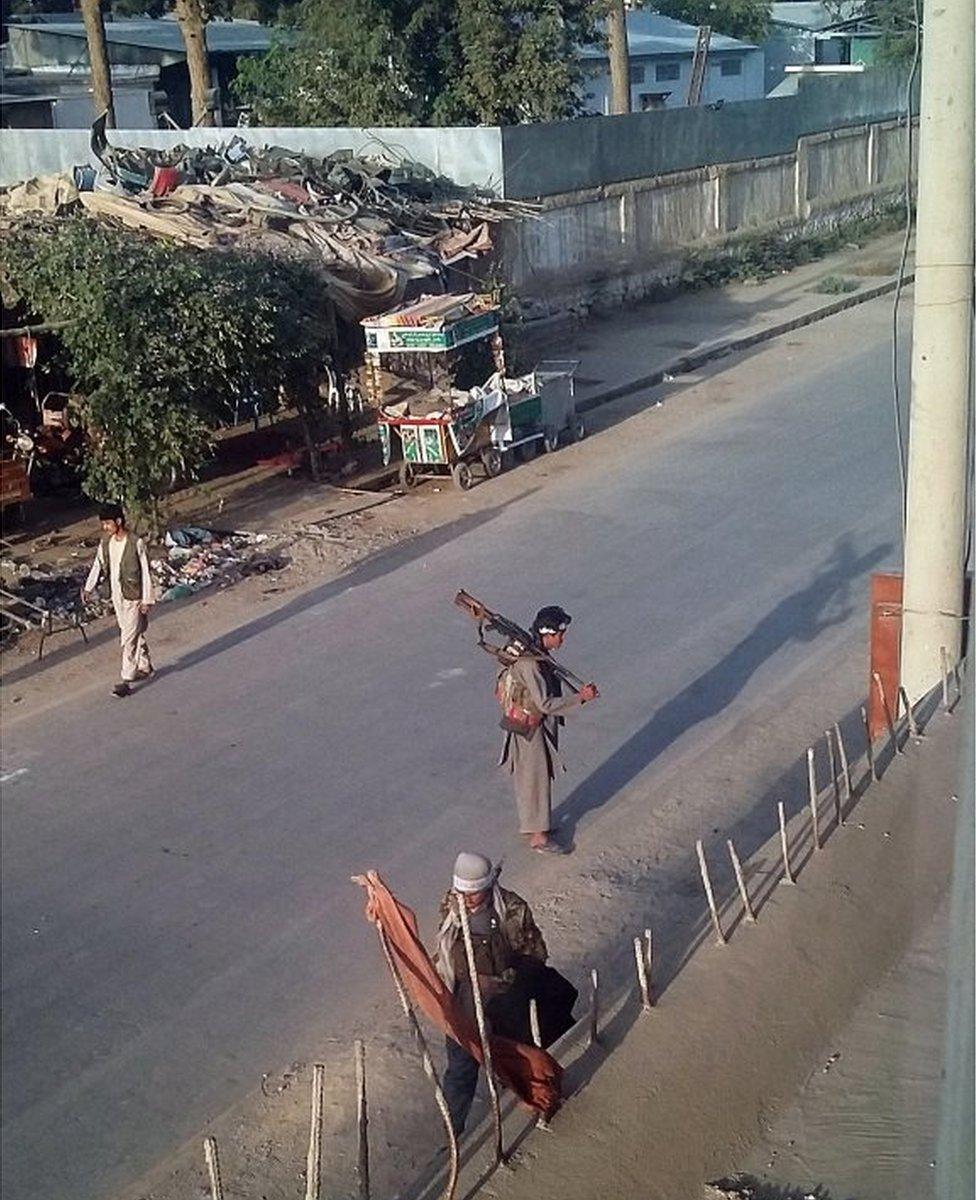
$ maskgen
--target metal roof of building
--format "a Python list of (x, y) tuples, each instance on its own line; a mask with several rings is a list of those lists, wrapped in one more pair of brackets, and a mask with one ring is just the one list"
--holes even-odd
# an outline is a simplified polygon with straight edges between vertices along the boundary
[[(175, 54), (186, 54), (180, 27), (174, 19), (137, 18), (105, 21), (106, 42)], [(257, 22), (241, 20), (210, 21), (206, 28), (207, 49), (215, 53), (241, 53), (266, 51), (271, 43), (271, 30)], [(67, 36), (85, 40), (84, 24), (74, 21), (46, 21), (41, 23), (13, 18), (7, 22), (10, 28), (28, 29), (40, 35)]]
[[(696, 46), (698, 30), (695, 26), (644, 10), (632, 10), (627, 12), (628, 44), (630, 57), (676, 56), (693, 55)], [(713, 31), (709, 46), (710, 53), (720, 51), (745, 51), (757, 49), (754, 45)], [(581, 55), (587, 58), (607, 58), (606, 48), (591, 45), (584, 48)]]

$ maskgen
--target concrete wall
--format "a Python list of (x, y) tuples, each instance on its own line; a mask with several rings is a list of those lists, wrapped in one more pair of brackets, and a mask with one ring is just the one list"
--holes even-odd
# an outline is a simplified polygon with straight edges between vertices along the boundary
[[(162, 130), (114, 130), (109, 135), (112, 144), (136, 147), (172, 148), (178, 145), (202, 146), (225, 143), (238, 136), (255, 146), (278, 145), (320, 156), (341, 149), (377, 153), (388, 150), (390, 154), (408, 157), (460, 183), (500, 190), (503, 185), (502, 132), (496, 128), (398, 128), (394, 129), (226, 128), (220, 129)], [(90, 137), (86, 130), (0, 130), (0, 185), (8, 185), (39, 175), (70, 170), (73, 166), (96, 162), (90, 150)]]
[(501, 225), (497, 263), (505, 279), (519, 294), (546, 302), (553, 310), (625, 303), (674, 285), (690, 250), (720, 246), (750, 232), (777, 231), (784, 235), (889, 208), (898, 201), (904, 185), (905, 126), (885, 122), (859, 125), (799, 138), (791, 153), (703, 167), (546, 198), (538, 219)]
[(704, 106), (575, 121), (510, 127), (502, 130), (505, 195), (512, 198), (531, 198), (554, 195), (711, 165), (752, 160), (794, 152), (798, 138), (835, 129), (896, 118), (904, 105), (904, 80), (902, 72), (872, 70), (856, 76), (802, 78), (796, 96), (724, 104), (718, 111)]

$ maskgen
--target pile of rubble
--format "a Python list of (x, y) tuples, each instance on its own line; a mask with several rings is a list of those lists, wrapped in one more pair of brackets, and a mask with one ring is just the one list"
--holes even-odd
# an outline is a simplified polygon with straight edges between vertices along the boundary
[(164, 601), (185, 598), (198, 591), (216, 584), (224, 586), (246, 576), (281, 570), (288, 566), (288, 560), (279, 552), (268, 547), (269, 535), (240, 532), (217, 532), (194, 526), (185, 526), (168, 531), (165, 536), (166, 556), (151, 560), (151, 569), (159, 590), (159, 600)]
[[(218, 532), (195, 526), (184, 526), (167, 531), (164, 541), (165, 555), (149, 559), (159, 602), (184, 598), (213, 585), (226, 586), (244, 577), (283, 570), (291, 564), (267, 533)], [(77, 618), (90, 622), (112, 612), (110, 592), (104, 577), (97, 593), (82, 607), (81, 590), (89, 571), (94, 550), (90, 549), (77, 564), (18, 561), (6, 556), (0, 562), (1, 585), (14, 601), (21, 599), (49, 612), (56, 621), (73, 622)], [(4, 633), (16, 632), (13, 626), (6, 625)]]
[(415, 280), (413, 291), (440, 292), (445, 269), (452, 263), (485, 255), (492, 249), (492, 224), (534, 212), (531, 205), (500, 200), (476, 188), (464, 188), (414, 162), (389, 156), (357, 156), (345, 149), (321, 158), (278, 147), (255, 148), (238, 135), (224, 144), (204, 148), (132, 149), (110, 146), (97, 128), (92, 142), (103, 168), (79, 167), (71, 174), (34, 180), (0, 192), (0, 215), (12, 220), (30, 213), (51, 216), (82, 209), (95, 219), (119, 222), (149, 235), (203, 248), (250, 249), (305, 261), (319, 273), (340, 314), (354, 321), (401, 304)]

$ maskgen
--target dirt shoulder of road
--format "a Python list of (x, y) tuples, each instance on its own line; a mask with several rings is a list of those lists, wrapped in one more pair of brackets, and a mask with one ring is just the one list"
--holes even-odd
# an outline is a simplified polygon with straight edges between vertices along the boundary
[[(657, 1200), (703, 1197), (706, 1184), (762, 1162), (769, 1195), (787, 1195), (792, 1187), (845, 1197), (856, 1182), (863, 1200), (923, 1200), (934, 1193), (933, 1146), (940, 1059), (930, 1066), (928, 1087), (913, 1087), (908, 1067), (920, 1044), (932, 1044), (931, 1007), (906, 1006), (893, 1039), (880, 1037), (860, 1045), (861, 1106), (821, 1103), (816, 1153), (804, 1158), (784, 1134), (781, 1164), (772, 1130), (797, 1101), (834, 1082), (833, 1101), (844, 1095), (845, 1049), (864, 1027), (864, 1004), (898, 986), (884, 979), (916, 947), (935, 983), (936, 1006), (943, 987), (945, 941), (931, 932), (944, 910), (951, 871), (959, 756), (959, 722), (938, 713), (920, 745), (911, 745), (859, 799), (842, 828), (830, 827), (822, 852), (813, 851), (808, 824), (794, 821), (792, 852), (801, 865), (795, 888), (781, 882), (777, 839), (771, 839), (745, 866), (759, 911), (756, 925), (746, 923), (734, 898), (725, 907), (729, 944), (717, 945), (711, 935), (663, 992), (653, 1012), (612, 1021), (604, 1049), (583, 1054), (570, 1068), (572, 1095), (549, 1136), (533, 1133), (515, 1156), (516, 1173), (498, 1172), (490, 1187), (497, 1200), (569, 1200), (599, 1195)], [(843, 1153), (857, 1145), (859, 1158)]]

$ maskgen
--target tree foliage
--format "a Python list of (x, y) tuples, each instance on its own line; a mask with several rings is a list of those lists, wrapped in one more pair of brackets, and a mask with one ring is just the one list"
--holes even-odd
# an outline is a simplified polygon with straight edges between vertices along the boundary
[(509, 123), (565, 118), (580, 111), (583, 74), (577, 48), (598, 39), (602, 0), (305, 0), (294, 13), (295, 38), (281, 41), (265, 56), (240, 62), (236, 86), (241, 101), (251, 107), (256, 124), (385, 125)]
[[(915, 44), (916, 8), (920, 17), (923, 10), (923, 0), (862, 0), (858, 13), (859, 18), (875, 26), (882, 34), (877, 57), (881, 63), (907, 63), (913, 57)], [(827, 6), (838, 21), (850, 15), (842, 0), (826, 0)]]
[(89, 446), (85, 470), (85, 491), (95, 499), (117, 499), (136, 510), (154, 510), (157, 499), (179, 478), (193, 478), (210, 453), (212, 429), (242, 402), (270, 410), (277, 405), (281, 387), (301, 406), (316, 392), (317, 372), (330, 348), (330, 326), (312, 306), (296, 304), (295, 297), (322, 294), (304, 267), (268, 259), (177, 247), (76, 217), (56, 222), (21, 224), (4, 239), (4, 283), (39, 319), (68, 323), (59, 335), (79, 390)]
[(770, 20), (772, 6), (770, 0), (655, 0), (650, 6), (661, 14), (696, 26), (708, 24), (714, 32), (751, 42), (759, 42), (765, 38)]

